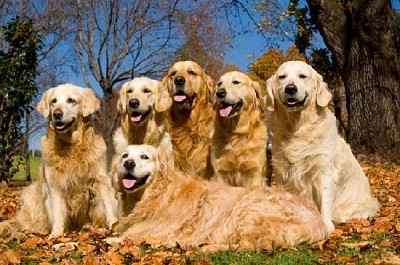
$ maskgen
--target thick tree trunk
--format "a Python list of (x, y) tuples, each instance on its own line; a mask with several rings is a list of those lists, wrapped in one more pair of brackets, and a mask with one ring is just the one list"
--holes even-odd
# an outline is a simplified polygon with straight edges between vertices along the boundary
[(332, 52), (339, 66), (346, 90), (347, 105), (349, 116), (349, 124), (348, 141), (356, 151), (379, 155), (384, 158), (391, 159), (400, 159), (400, 83), (399, 60), (392, 36), (392, 10), (390, 0), (352, 0), (349, 5), (345, 6), (338, 1), (324, 0), (307, 0), (311, 14), (326, 44)]

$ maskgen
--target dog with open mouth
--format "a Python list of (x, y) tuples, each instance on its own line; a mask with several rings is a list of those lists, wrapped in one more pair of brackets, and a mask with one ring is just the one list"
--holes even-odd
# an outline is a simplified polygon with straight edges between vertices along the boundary
[(15, 218), (15, 224), (18, 229), (39, 233), (46, 233), (50, 232), (52, 237), (60, 236), (65, 232), (78, 231), (88, 224), (99, 227), (110, 228), (118, 221), (116, 196), (109, 176), (106, 170), (106, 145), (101, 135), (96, 133), (92, 125), (92, 116), (101, 106), (92, 89), (83, 88), (70, 84), (63, 84), (56, 87), (48, 89), (43, 95), (37, 105), (38, 112), (48, 119), (48, 129), (47, 134), (41, 138), (42, 158), (39, 178), (23, 190), (21, 194), (22, 205)]
[(322, 76), (307, 63), (300, 61), (288, 61), (279, 66), (275, 74), (267, 80), (267, 109), (271, 112), (269, 122), (273, 132), (272, 137), (272, 163), (278, 186), (283, 188), (294, 194), (298, 194), (314, 201), (321, 213), (324, 222), (329, 233), (334, 230), (334, 222), (343, 222), (351, 218), (369, 218), (375, 216), (379, 208), (379, 202), (372, 196), (368, 180), (352, 152), (350, 147), (338, 133), (336, 118), (328, 106), (332, 96)]
[(125, 149), (114, 161), (112, 167), (113, 182), (115, 183), (120, 194), (120, 209), (122, 212), (122, 216), (128, 215), (135, 206), (141, 199), (145, 190), (152, 179), (152, 173), (155, 169), (153, 164), (146, 163), (148, 159), (150, 159), (146, 153), (140, 154), (136, 160), (131, 156), (132, 150), (135, 145), (128, 145)]
[(190, 61), (178, 61), (171, 66), (162, 81), (167, 88), (173, 102), (171, 108), (168, 112), (167, 121), (168, 130), (171, 136), (173, 147), (173, 151), (176, 168), (184, 172), (189, 172), (207, 178), (211, 177), (212, 173), (209, 157), (209, 148), (210, 138), (214, 121), (214, 113), (211, 102), (211, 96), (213, 84), (212, 80), (197, 63)]
[[(144, 77), (139, 77), (124, 83), (119, 91), (119, 98), (117, 104), (117, 109), (121, 117), (121, 126), (115, 132), (113, 137), (115, 152), (113, 160), (118, 159), (127, 146), (131, 144), (148, 144), (160, 148), (172, 157), (172, 145), (170, 136), (166, 129), (165, 122), (165, 117), (167, 109), (171, 106), (172, 101), (167, 90), (160, 81)], [(114, 179), (114, 185), (119, 195), (124, 214), (128, 213), (131, 208), (140, 199), (141, 193), (141, 189), (136, 189), (137, 182), (134, 189), (129, 189), (129, 185), (133, 186), (135, 182), (134, 178), (131, 179), (127, 178), (121, 184), (118, 179)]]
[(211, 141), (211, 161), (214, 172), (214, 178), (221, 182), (234, 186), (262, 186), (266, 185), (267, 155), (266, 157), (267, 139), (267, 127), (265, 122), (262, 117), (264, 110), (263, 93), (258, 83), (250, 79), (246, 74), (236, 71), (231, 71), (223, 75), (218, 82), (214, 94), (214, 106), (216, 113), (214, 132)]
[(105, 240), (111, 244), (120, 242), (126, 238), (137, 244), (147, 243), (147, 239), (169, 247), (178, 244), (184, 247), (194, 247), (201, 246), (203, 250), (212, 249), (226, 250), (230, 247), (234, 248), (239, 247), (247, 249), (270, 249), (280, 246), (290, 247), (305, 242), (312, 242), (326, 238), (327, 234), (324, 225), (316, 207), (311, 201), (305, 199), (300, 196), (292, 195), (280, 189), (262, 186), (256, 187), (235, 187), (194, 176), (187, 176), (174, 169), (173, 162), (160, 151), (150, 145), (131, 145), (126, 148), (119, 161), (119, 165), (115, 169), (122, 182), (127, 178), (128, 187), (133, 184), (132, 189), (138, 184), (138, 188), (146, 186), (142, 198), (134, 207), (128, 216), (121, 218), (120, 222), (114, 227), (113, 231), (122, 234), (118, 237), (110, 237)]

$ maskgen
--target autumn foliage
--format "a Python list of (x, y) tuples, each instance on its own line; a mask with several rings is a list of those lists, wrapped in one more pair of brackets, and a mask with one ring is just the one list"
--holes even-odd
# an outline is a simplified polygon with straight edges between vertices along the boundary
[[(0, 234), (0, 264), (38, 263), (43, 265), (52, 263), (65, 264), (201, 264), (213, 264), (209, 256), (194, 248), (179, 246), (172, 249), (162, 247), (158, 242), (149, 240), (146, 244), (139, 246), (132, 244), (129, 240), (125, 240), (122, 244), (108, 245), (104, 239), (112, 233), (103, 229), (92, 229), (88, 227), (85, 231), (72, 233), (50, 240), (47, 235), (22, 233), (12, 238)], [(315, 263), (324, 264), (400, 264), (400, 183), (398, 177), (400, 173), (400, 165), (394, 163), (378, 162), (363, 162), (362, 166), (370, 181), (373, 194), (380, 200), (381, 207), (377, 217), (373, 220), (355, 219), (338, 225), (328, 239), (311, 245), (299, 246), (297, 251), (303, 251), (307, 255), (317, 255)], [(19, 195), (22, 188), (19, 184), (9, 187), (0, 188), (0, 220), (3, 221), (14, 216), (20, 205)], [(264, 255), (266, 259), (273, 259), (277, 253), (288, 252), (293, 250), (277, 249), (279, 250), (264, 250), (260, 252), (247, 252), (243, 253), (238, 251), (238, 255)]]

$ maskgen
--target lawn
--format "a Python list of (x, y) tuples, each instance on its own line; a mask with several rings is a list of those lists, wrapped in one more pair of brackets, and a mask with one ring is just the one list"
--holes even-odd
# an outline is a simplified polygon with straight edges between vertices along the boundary
[[(36, 157), (38, 156), (32, 157), (31, 155), (30, 160), (31, 174), (32, 180), (36, 179), (38, 177), (38, 173), (41, 159), (41, 157)], [(17, 181), (21, 181), (26, 180), (25, 175), (25, 164), (23, 160), (23, 163), (19, 165), (19, 170), (14, 176), (12, 179), (12, 180)]]
[[(184, 246), (180, 246), (173, 248), (165, 248), (155, 242), (137, 246), (127, 239), (121, 244), (108, 244), (104, 239), (112, 233), (103, 229), (93, 229), (85, 231), (66, 234), (60, 238), (51, 239), (46, 235), (23, 233), (11, 238), (0, 233), (0, 264), (143, 264), (196, 264), (200, 265), (219, 264), (247, 264), (291, 264), (295, 265), (312, 264), (400, 264), (400, 187), (399, 183), (400, 169), (400, 164), (379, 162), (361, 163), (370, 181), (373, 194), (379, 199), (381, 206), (377, 216), (374, 220), (354, 219), (337, 225), (335, 230), (331, 233), (328, 239), (311, 244), (304, 244), (294, 248), (287, 249), (279, 248), (254, 251), (238, 250), (233, 250), (205, 253), (201, 249)], [(0, 222), (14, 217), (20, 205), (19, 197), (22, 186), (18, 185), (4, 188), (0, 188)]]

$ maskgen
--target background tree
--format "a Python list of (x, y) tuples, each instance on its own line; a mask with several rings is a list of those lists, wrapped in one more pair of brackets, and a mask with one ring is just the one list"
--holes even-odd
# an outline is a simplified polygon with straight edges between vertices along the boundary
[(269, 49), (252, 63), (249, 66), (249, 74), (252, 79), (257, 81), (264, 85), (266, 80), (270, 78), (276, 71), (281, 64), (287, 61), (292, 60), (297, 60), (306, 61), (307, 59), (305, 55), (301, 54), (295, 46), (290, 46), (285, 54), (281, 49), (275, 48), (271, 48)]
[[(346, 96), (346, 107), (348, 114), (348, 127), (347, 138), (353, 149), (359, 152), (374, 154), (390, 159), (400, 159), (400, 107), (399, 62), (395, 39), (396, 35), (393, 12), (390, 0), (346, 0), (336, 1), (306, 0), (307, 7), (293, 9), (289, 4), (289, 9), (282, 11), (282, 17), (287, 19), (285, 26), (295, 21), (295, 32), (301, 32), (295, 37), (303, 37), (295, 40), (300, 49), (308, 47), (310, 43), (315, 43), (316, 34), (312, 34), (314, 28), (320, 35), (328, 50), (321, 50), (315, 54), (307, 57), (315, 56), (314, 64), (330, 62), (323, 67), (315, 67), (319, 71), (331, 72), (335, 76), (340, 76), (345, 88)], [(290, 1), (291, 5), (297, 5), (299, 1)], [(298, 12), (296, 22), (296, 14), (291, 12)], [(301, 46), (299, 41), (303, 41)]]
[(5, 47), (0, 52), (0, 78), (2, 81), (2, 88), (0, 91), (0, 111), (1, 115), (0, 120), (0, 157), (3, 157), (0, 161), (0, 180), (7, 180), (13, 176), (13, 159), (16, 154), (16, 147), (20, 142), (22, 133), (21, 130), (21, 122), (27, 109), (29, 104), (36, 94), (37, 88), (34, 81), (37, 74), (37, 52), (41, 47), (41, 39), (33, 27), (33, 20), (17, 18), (9, 23), (4, 30)]
[(108, 148), (108, 157), (110, 158), (113, 152), (112, 137), (116, 122), (116, 110), (111, 104), (115, 88), (122, 82), (136, 76), (145, 75), (151, 77), (156, 77), (170, 64), (173, 52), (176, 48), (174, 41), (176, 35), (174, 24), (174, 13), (177, 7), (178, 1), (118, 0), (91, 0), (87, 1), (75, 0), (68, 0), (66, 4), (67, 12), (71, 14), (70, 21), (76, 21), (68, 30), (71, 34), (71, 42), (70, 47), (75, 47), (75, 51), (78, 57), (82, 75), (87, 87), (94, 88), (100, 88), (102, 96), (102, 133)]
[(393, 11), (390, 0), (374, 0), (330, 1), (307, 0), (311, 16), (337, 64), (346, 89), (346, 100), (348, 115), (349, 129), (347, 137), (351, 145), (361, 151), (378, 154), (382, 157), (392, 159), (400, 159), (400, 78), (399, 59), (394, 40)]
[(215, 20), (219, 17), (218, 12), (214, 6), (219, 2), (215, 0), (200, 2), (193, 2), (184, 10), (177, 11), (176, 16), (179, 22), (179, 26), (180, 30), (183, 34), (183, 44), (175, 51), (174, 61), (189, 60), (197, 62), (213, 80), (217, 80), (227, 69), (223, 61), (226, 49), (231, 40), (232, 33), (229, 29), (227, 21), (220, 18), (217, 23)]

